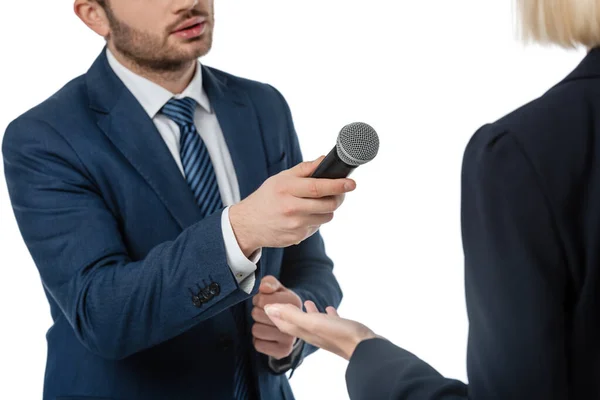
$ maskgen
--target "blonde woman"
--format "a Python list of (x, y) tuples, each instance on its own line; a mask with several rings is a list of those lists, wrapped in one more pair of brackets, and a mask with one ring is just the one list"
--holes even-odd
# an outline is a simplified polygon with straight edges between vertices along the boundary
[(281, 331), (349, 359), (346, 380), (351, 399), (401, 399), (414, 400), (447, 399), (525, 400), (600, 399), (600, 0), (518, 0), (520, 22), (524, 38), (568, 47), (585, 46), (589, 51), (582, 62), (564, 79), (540, 97), (493, 123), (480, 127), (465, 149), (462, 178), (462, 223), (468, 316), (470, 323), (467, 354), (468, 384), (445, 378), (415, 355), (374, 334), (370, 329), (356, 322), (340, 318), (333, 307), (320, 314), (313, 303), (305, 303), (308, 313), (283, 305), (271, 305), (266, 312)]

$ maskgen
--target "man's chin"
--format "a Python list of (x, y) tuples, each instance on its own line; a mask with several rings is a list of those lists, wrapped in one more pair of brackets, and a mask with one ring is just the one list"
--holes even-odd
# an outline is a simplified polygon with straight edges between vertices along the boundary
[(185, 43), (179, 44), (177, 47), (177, 53), (183, 56), (182, 58), (196, 59), (205, 55), (209, 52), (212, 46), (212, 41), (207, 38), (198, 38), (197, 40), (189, 41)]

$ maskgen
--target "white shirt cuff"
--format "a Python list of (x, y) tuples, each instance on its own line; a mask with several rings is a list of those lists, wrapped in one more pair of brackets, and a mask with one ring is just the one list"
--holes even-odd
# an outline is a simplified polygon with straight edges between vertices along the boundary
[(229, 206), (223, 210), (221, 224), (226, 252), (227, 262), (235, 278), (242, 290), (249, 294), (252, 290), (255, 284), (255, 276), (256, 266), (262, 255), (262, 249), (259, 249), (248, 258), (243, 253), (240, 248), (232, 228), (229, 216)]

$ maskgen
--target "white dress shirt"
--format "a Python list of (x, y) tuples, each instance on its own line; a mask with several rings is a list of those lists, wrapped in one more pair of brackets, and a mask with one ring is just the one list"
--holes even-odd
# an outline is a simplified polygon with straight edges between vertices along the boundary
[(196, 67), (196, 72), (191, 82), (181, 94), (174, 94), (155, 83), (129, 70), (118, 61), (111, 52), (107, 49), (108, 62), (115, 73), (138, 101), (152, 120), (185, 178), (180, 156), (180, 131), (177, 124), (159, 111), (172, 98), (180, 98), (189, 97), (195, 100), (197, 104), (194, 116), (195, 126), (205, 145), (212, 161), (222, 200), (225, 209), (222, 215), (222, 229), (228, 264), (241, 288), (247, 293), (251, 292), (255, 284), (255, 277), (256, 265), (263, 251), (259, 250), (248, 259), (242, 252), (236, 239), (229, 218), (229, 207), (240, 201), (239, 187), (235, 170), (223, 133), (202, 84), (202, 75), (200, 62)]

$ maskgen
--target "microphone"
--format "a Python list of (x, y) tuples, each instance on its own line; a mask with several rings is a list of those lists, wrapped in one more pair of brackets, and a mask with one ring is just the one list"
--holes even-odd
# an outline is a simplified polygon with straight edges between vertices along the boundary
[(379, 139), (375, 130), (367, 124), (362, 122), (354, 122), (343, 127), (339, 133), (336, 145), (323, 160), (310, 177), (321, 178), (335, 179), (348, 177), (357, 167), (366, 163), (374, 159), (378, 152), (379, 148)]

